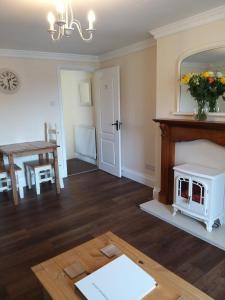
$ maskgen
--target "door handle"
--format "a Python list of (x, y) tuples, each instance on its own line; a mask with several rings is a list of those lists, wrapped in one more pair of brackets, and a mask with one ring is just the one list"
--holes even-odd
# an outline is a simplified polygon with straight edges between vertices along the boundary
[(121, 127), (122, 124), (123, 123), (117, 120), (116, 121), (116, 122), (111, 124), (114, 126), (116, 126), (116, 130), (119, 131)]

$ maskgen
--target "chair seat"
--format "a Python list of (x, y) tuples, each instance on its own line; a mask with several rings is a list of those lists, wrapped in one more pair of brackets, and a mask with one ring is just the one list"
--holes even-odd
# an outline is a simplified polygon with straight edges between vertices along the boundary
[(28, 166), (35, 169), (36, 168), (43, 166), (46, 166), (53, 165), (54, 162), (53, 159), (44, 159), (40, 161), (38, 160), (36, 160), (23, 163), (25, 164), (23, 165)]
[[(0, 173), (5, 173), (5, 172), (9, 173), (10, 172), (10, 168), (9, 165), (3, 165), (5, 166), (1, 166), (0, 169)], [(22, 170), (18, 165), (14, 164), (14, 167), (15, 171), (21, 171)]]

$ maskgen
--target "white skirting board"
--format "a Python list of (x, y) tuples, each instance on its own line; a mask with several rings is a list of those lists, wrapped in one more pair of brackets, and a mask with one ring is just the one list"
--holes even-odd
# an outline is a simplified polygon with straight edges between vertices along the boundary
[(122, 169), (122, 176), (123, 176), (130, 179), (145, 185), (150, 187), (154, 187), (155, 182), (155, 178), (154, 175), (147, 174), (145, 173), (141, 173), (124, 167)]
[(77, 153), (75, 153), (75, 158), (77, 158), (84, 161), (92, 164), (97, 165), (97, 163), (96, 159), (91, 158)]
[(140, 205), (140, 208), (144, 211), (179, 228), (201, 239), (225, 251), (225, 225), (213, 230), (211, 233), (207, 232), (204, 224), (194, 219), (182, 214), (179, 211), (176, 216), (172, 216), (172, 206), (168, 205), (164, 205), (157, 200), (153, 200), (147, 202)]

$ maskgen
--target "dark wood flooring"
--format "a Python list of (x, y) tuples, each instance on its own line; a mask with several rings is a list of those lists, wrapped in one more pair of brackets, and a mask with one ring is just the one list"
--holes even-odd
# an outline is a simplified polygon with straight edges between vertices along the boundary
[(39, 283), (32, 273), (30, 267), (103, 233), (110, 230), (136, 247), (166, 267), (218, 300), (225, 300), (225, 252), (214, 247), (140, 210), (137, 205), (150, 199), (153, 191), (147, 187), (124, 178), (119, 179), (101, 171), (98, 171), (72, 176), (65, 180), (65, 187), (60, 196), (56, 196), (54, 188), (51, 184), (45, 184), (42, 189), (42, 194), (37, 198), (33, 190), (26, 193), (26, 197), (18, 207), (13, 207), (9, 194), (0, 195), (0, 299), (20, 300), (42, 300), (42, 293)]
[(95, 165), (84, 161), (76, 158), (72, 159), (67, 160), (67, 168), (68, 174), (69, 176), (93, 171), (98, 169), (99, 168)]

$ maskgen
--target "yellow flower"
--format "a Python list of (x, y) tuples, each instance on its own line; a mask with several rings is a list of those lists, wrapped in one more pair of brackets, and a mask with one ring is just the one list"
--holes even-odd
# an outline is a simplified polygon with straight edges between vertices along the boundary
[(210, 77), (210, 72), (209, 71), (206, 71), (202, 72), (201, 76), (202, 74), (202, 77), (206, 78)]
[(188, 74), (183, 75), (181, 79), (181, 83), (185, 85), (187, 85), (189, 82), (192, 76), (192, 74), (190, 73), (186, 73)]
[(223, 76), (219, 79), (221, 83), (225, 85), (225, 76)]

